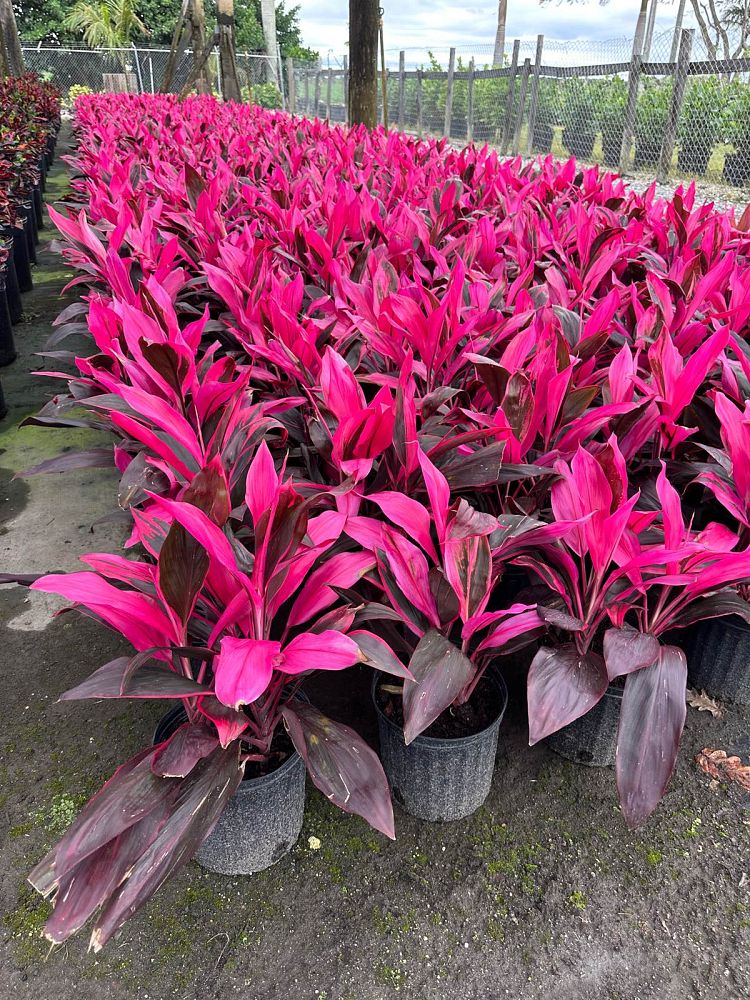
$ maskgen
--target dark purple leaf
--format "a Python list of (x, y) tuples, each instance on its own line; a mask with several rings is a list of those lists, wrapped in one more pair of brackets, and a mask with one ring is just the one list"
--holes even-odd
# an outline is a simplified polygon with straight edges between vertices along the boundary
[(294, 746), (303, 758), (313, 783), (330, 800), (345, 811), (360, 815), (372, 826), (390, 838), (395, 839), (393, 811), (388, 783), (378, 756), (352, 729), (325, 716), (308, 703), (297, 700), (282, 708), (282, 714)]
[(527, 685), (529, 725), (529, 744), (533, 745), (584, 715), (602, 698), (608, 686), (608, 679), (603, 659), (592, 651), (582, 656), (573, 644), (566, 644), (561, 646), (540, 648), (534, 658), (529, 670)]
[(628, 626), (621, 628), (613, 628), (605, 632), (603, 643), (604, 657), (608, 675), (610, 681), (652, 665), (658, 658), (661, 647), (658, 638), (648, 633), (644, 633)]
[(549, 606), (537, 605), (537, 611), (540, 617), (549, 625), (566, 631), (575, 632), (579, 632), (584, 628), (584, 624), (582, 620), (558, 609)]
[(165, 667), (150, 663), (141, 664), (130, 676), (131, 657), (119, 657), (97, 669), (94, 673), (79, 685), (67, 691), (60, 696), (59, 701), (95, 699), (136, 698), (171, 698), (186, 697), (210, 693), (206, 687)]
[(186, 777), (198, 762), (218, 749), (219, 743), (215, 731), (204, 725), (184, 722), (156, 752), (152, 759), (152, 772), (161, 777)]
[(175, 612), (184, 624), (188, 621), (209, 569), (209, 557), (204, 547), (176, 520), (171, 526), (159, 553), (158, 562), (158, 579), (160, 589), (165, 601)]
[(402, 678), (411, 679), (412, 675), (409, 671), (393, 652), (389, 645), (381, 638), (366, 630), (356, 630), (348, 633), (349, 638), (353, 639), (359, 646), (363, 662), (374, 669)]
[(403, 699), (404, 725), (404, 736), (407, 746), (450, 706), (474, 676), (477, 668), (455, 645), (435, 630), (430, 630), (420, 639), (408, 664), (415, 681), (405, 681)]
[(687, 666), (684, 653), (675, 646), (663, 646), (655, 663), (627, 677), (621, 707), (616, 760), (617, 785), (623, 814), (629, 827), (634, 829), (649, 817), (663, 796), (674, 768), (686, 715), (686, 700)]
[(86, 450), (65, 452), (50, 459), (43, 461), (15, 474), (13, 478), (18, 478), (47, 473), (61, 473), (76, 469), (95, 468), (111, 468), (113, 464), (113, 453), (111, 448), (97, 448)]
[(674, 625), (684, 627), (703, 620), (730, 615), (737, 615), (750, 625), (750, 604), (733, 590), (724, 590), (710, 596), (693, 601), (674, 620)]

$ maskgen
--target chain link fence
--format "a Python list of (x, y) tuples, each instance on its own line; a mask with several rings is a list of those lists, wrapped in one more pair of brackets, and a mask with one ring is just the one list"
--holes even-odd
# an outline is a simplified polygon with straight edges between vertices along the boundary
[[(475, 45), (453, 50), (386, 49), (387, 118), (389, 126), (420, 134), (494, 145), (503, 153), (573, 155), (585, 163), (596, 162), (647, 178), (697, 177), (733, 188), (738, 201), (750, 187), (750, 59), (742, 52), (735, 58), (718, 58), (716, 50), (708, 50), (700, 33), (687, 32), (676, 38), (671, 31), (654, 37), (647, 53), (633, 60), (632, 41), (624, 37), (607, 41), (536, 39), (508, 40), (502, 66), (492, 66), (493, 45)], [(243, 97), (267, 107), (289, 107), (299, 114), (342, 122), (346, 121), (347, 89), (346, 57), (305, 65), (274, 64), (265, 54), (241, 52), (236, 55)], [(160, 91), (169, 53), (166, 48), (133, 47), (129, 49), (105, 50), (24, 47), (27, 66), (55, 82), (66, 94), (73, 84), (94, 90), (124, 89)], [(193, 55), (188, 50), (180, 57), (170, 89), (178, 93), (188, 76)], [(212, 91), (219, 93), (218, 55), (213, 52), (206, 67)]]

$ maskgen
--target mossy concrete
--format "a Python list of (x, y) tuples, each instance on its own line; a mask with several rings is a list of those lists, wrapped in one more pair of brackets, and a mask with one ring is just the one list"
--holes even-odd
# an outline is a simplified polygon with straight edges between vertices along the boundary
[[(54, 703), (59, 694), (124, 649), (119, 639), (90, 620), (67, 614), (51, 620), (46, 606), (30, 616), (26, 590), (0, 587), (3, 706), (0, 770), (0, 996), (23, 1000), (229, 1000), (389, 1000), (675, 1000), (741, 1000), (750, 996), (750, 908), (750, 810), (736, 788), (710, 782), (692, 762), (703, 746), (733, 749), (747, 739), (749, 713), (730, 707), (722, 721), (690, 710), (676, 777), (656, 814), (640, 831), (627, 832), (618, 809), (613, 772), (570, 765), (543, 746), (527, 747), (521, 667), (510, 669), (511, 706), (502, 728), (493, 787), (484, 808), (468, 819), (448, 824), (421, 823), (397, 811), (397, 841), (392, 843), (308, 788), (305, 822), (297, 847), (273, 868), (247, 879), (210, 875), (193, 863), (164, 888), (99, 956), (87, 953), (85, 935), (51, 952), (39, 934), (49, 907), (25, 885), (25, 878), (81, 804), (121, 761), (148, 743), (161, 707), (142, 703)], [(85, 549), (119, 547), (121, 528), (91, 523), (113, 509), (116, 477), (106, 471), (81, 471), (55, 477), (5, 481), (1, 553), (14, 569), (72, 568)], [(39, 405), (50, 388), (38, 378), (24, 383), (19, 366), (11, 416), (0, 428), (8, 473), (84, 440), (78, 432), (13, 427), (19, 418)], [(376, 731), (364, 668), (322, 678), (314, 699), (336, 717), (348, 716), (371, 739)], [(60, 276), (37, 284), (34, 320), (17, 366), (47, 364), (33, 355), (49, 334), (49, 322), (59, 307)], [(45, 249), (39, 268), (61, 269)], [(49, 189), (62, 191), (60, 166)]]

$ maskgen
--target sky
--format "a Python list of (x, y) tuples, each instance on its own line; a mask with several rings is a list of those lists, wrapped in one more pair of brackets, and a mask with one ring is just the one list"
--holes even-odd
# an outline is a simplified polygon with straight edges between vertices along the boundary
[[(442, 53), (452, 45), (469, 52), (481, 45), (491, 46), (494, 41), (497, 11), (497, 0), (468, 0), (464, 3), (447, 0), (380, 0), (384, 10), (385, 49), (396, 52), (400, 49), (431, 49)], [(612, 0), (604, 6), (593, 0), (571, 4), (554, 0), (543, 7), (535, 0), (508, 0), (507, 36), (510, 44), (515, 36), (532, 41), (540, 31), (546, 38), (561, 40), (586, 39), (597, 41), (632, 37), (640, 5), (638, 0)], [(305, 44), (319, 51), (324, 63), (330, 51), (331, 60), (347, 51), (348, 25), (348, 0), (296, 0), (300, 7), (300, 17)], [(659, 0), (655, 35), (669, 31), (673, 24), (677, 6), (676, 0)], [(685, 27), (691, 26), (687, 3)]]

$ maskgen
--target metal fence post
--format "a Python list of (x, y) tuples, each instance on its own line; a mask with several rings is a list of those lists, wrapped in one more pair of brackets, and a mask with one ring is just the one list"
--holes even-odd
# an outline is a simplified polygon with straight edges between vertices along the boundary
[(620, 154), (619, 169), (620, 173), (625, 173), (629, 167), (630, 151), (633, 138), (640, 78), (643, 64), (642, 56), (636, 52), (632, 56), (630, 65), (628, 87), (628, 93), (624, 117), (622, 142)]
[(450, 137), (452, 117), (453, 89), (455, 66), (455, 57), (456, 51), (455, 47), (451, 47), (449, 57), (445, 110), (444, 137)]
[(529, 80), (531, 69), (531, 63), (530, 58), (525, 58), (521, 74), (518, 109), (513, 136), (512, 153), (515, 157), (518, 153), (520, 148), (520, 138), (525, 112), (525, 106)]
[(678, 59), (675, 73), (669, 113), (661, 147), (657, 175), (657, 180), (664, 183), (668, 176), (675, 144), (680, 111), (684, 97), (690, 61), (690, 57), (694, 33), (694, 29), (682, 29)]
[(332, 75), (333, 71), (329, 65), (327, 70), (326, 93), (326, 121), (330, 123), (331, 117), (332, 89)]
[(291, 114), (296, 114), (296, 93), (293, 57), (289, 56), (286, 61), (287, 77), (288, 103), (288, 109)]
[(500, 145), (500, 150), (502, 155), (506, 155), (510, 138), (513, 116), (515, 89), (515, 84), (517, 75), (520, 46), (520, 39), (514, 39), (510, 69), (508, 79), (508, 88), (505, 117)]
[(422, 139), (423, 129), (423, 107), (422, 84), (422, 70), (418, 68), (416, 71), (415, 90), (416, 112), (416, 128), (418, 138)]
[(475, 65), (473, 57), (469, 64), (467, 83), (467, 131), (466, 136), (468, 144), (473, 141), (474, 125), (474, 81)]
[(405, 50), (399, 51), (399, 68), (398, 91), (398, 127), (399, 131), (404, 131), (405, 105)]
[(537, 117), (538, 103), (542, 57), (544, 38), (544, 34), (538, 34), (537, 40), (534, 70), (531, 85), (531, 91), (529, 115), (527, 145), (527, 154), (531, 156), (533, 148), (533, 135)]

